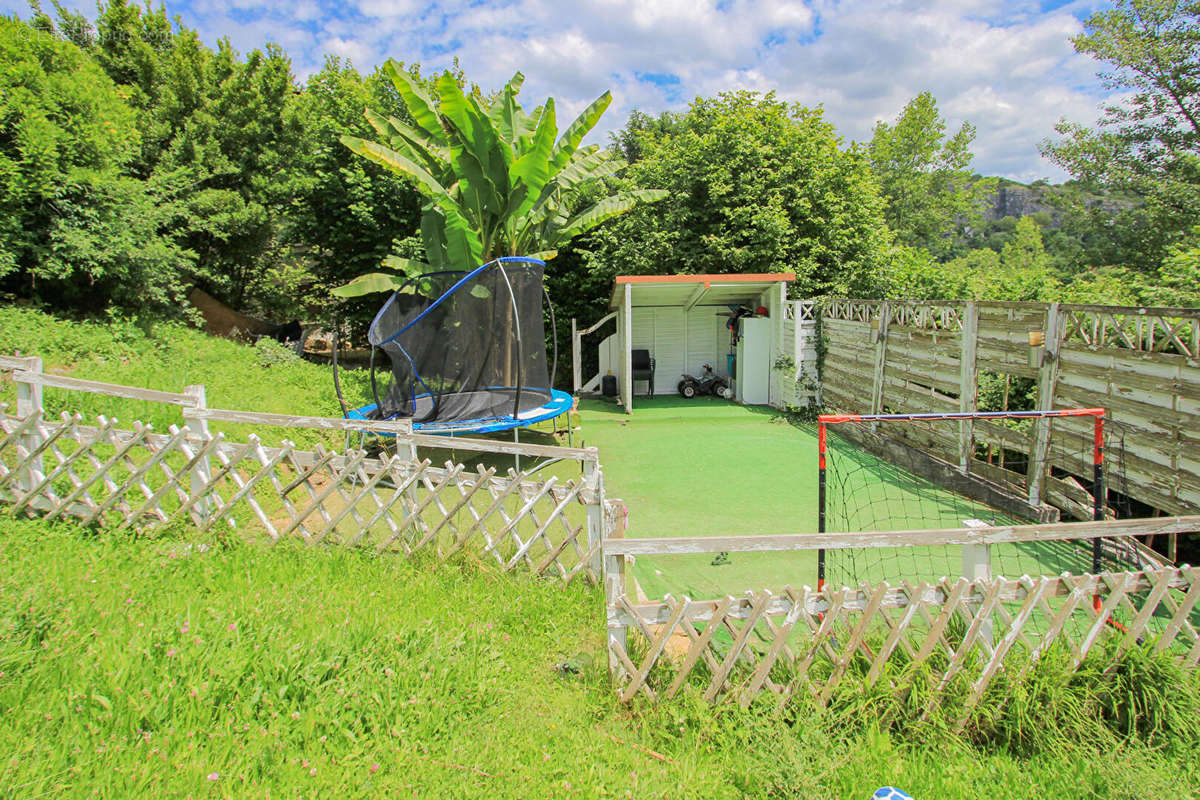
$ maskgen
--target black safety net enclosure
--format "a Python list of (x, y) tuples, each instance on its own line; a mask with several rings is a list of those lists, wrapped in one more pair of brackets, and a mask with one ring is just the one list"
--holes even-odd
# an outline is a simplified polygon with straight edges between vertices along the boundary
[[(543, 262), (529, 258), (502, 258), (472, 270), (437, 272), (414, 278), (386, 302), (369, 327), (368, 338), (373, 348), (372, 383), (378, 418), (410, 417), (414, 423), (453, 423), (519, 417), (550, 402), (552, 379), (547, 366), (543, 307)], [(375, 354), (381, 349), (390, 362), (390, 378)]]

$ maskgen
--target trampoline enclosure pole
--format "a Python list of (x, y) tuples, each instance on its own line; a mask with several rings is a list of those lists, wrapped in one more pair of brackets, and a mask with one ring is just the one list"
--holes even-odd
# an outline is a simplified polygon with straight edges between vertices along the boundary
[(523, 381), (523, 349), (519, 309), (511, 283), (506, 270), (501, 262), (496, 262), (505, 282), (510, 296), (515, 338), (517, 350), (516, 373), (513, 416), (515, 420), (519, 419), (519, 408), (521, 389)]

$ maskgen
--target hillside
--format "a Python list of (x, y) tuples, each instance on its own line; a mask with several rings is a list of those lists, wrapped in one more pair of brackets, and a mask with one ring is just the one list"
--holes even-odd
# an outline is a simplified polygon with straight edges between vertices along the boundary
[[(1067, 680), (1048, 667), (1004, 706), (974, 715), (960, 736), (939, 713), (921, 722), (921, 702), (893, 703), (884, 692), (845, 691), (824, 711), (800, 700), (781, 710), (764, 697), (745, 711), (732, 704), (710, 706), (695, 685), (670, 702), (622, 706), (612, 697), (603, 650), (603, 604), (598, 589), (500, 573), (467, 557), (448, 563), (286, 543), (273, 548), (245, 544), (226, 532), (201, 536), (183, 525), (149, 537), (2, 517), (0, 523), (0, 797), (167, 796), (670, 797), (868, 797), (877, 786), (895, 783), (919, 798), (1187, 797), (1200, 779), (1199, 680), (1137, 650), (1120, 669)], [(43, 356), (49, 367), (73, 375), (174, 390), (186, 383), (205, 383), (214, 406), (330, 414), (328, 370), (300, 362), (275, 362), (256, 350), (169, 324), (145, 330), (124, 321), (79, 322), (12, 307), (0, 309), (0, 348)], [(173, 413), (96, 396), (56, 394), (47, 404), (134, 417)]]

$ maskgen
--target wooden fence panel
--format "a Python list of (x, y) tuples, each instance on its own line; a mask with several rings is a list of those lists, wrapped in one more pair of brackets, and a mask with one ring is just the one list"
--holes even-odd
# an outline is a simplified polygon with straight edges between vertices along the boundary
[[(1056, 380), (1041, 380), (1039, 408), (1105, 407), (1121, 434), (1110, 433), (1108, 464), (1109, 487), (1171, 514), (1200, 512), (1200, 311), (1189, 309), (1141, 308), (1059, 304), (1061, 341), (1047, 342), (1047, 353), (1059, 352), (1057, 363), (1049, 364), (1041, 350), (1030, 346), (1030, 332), (1046, 332), (1050, 305), (1039, 303), (979, 302), (974, 371), (1038, 380), (1048, 367)], [(961, 378), (965, 304), (851, 300), (829, 300), (820, 308), (827, 345), (821, 393), (831, 410), (871, 414), (877, 405), (890, 411), (914, 413), (956, 411), (963, 406)], [(1028, 475), (1021, 481), (1032, 494), (1044, 482), (1050, 499), (1077, 517), (1082, 507), (1073, 484), (1090, 484), (1091, 464), (1084, 442), (1088, 434), (1072, 421), (1054, 421), (1047, 447), (1025, 431), (1003, 432), (995, 425), (978, 424), (955, 443), (950, 435), (910, 433), (906, 439), (930, 448), (938, 457), (958, 463), (973, 446), (977, 459), (991, 453), (1019, 451), (1039, 474), (1031, 487)], [(1015, 484), (998, 465), (967, 460), (982, 475)], [(886, 347), (881, 351), (871, 338), (885, 312), (888, 318)], [(877, 385), (878, 401), (868, 393)]]

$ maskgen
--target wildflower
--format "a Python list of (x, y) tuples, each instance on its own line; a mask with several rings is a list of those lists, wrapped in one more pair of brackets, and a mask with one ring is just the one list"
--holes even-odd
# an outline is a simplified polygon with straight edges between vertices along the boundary
[(172, 657), (176, 655), (177, 653), (176, 649), (172, 649), (167, 651), (166, 656), (168, 657)]
[(232, 622), (227, 625), (227, 630), (232, 631), (236, 630), (236, 622)]
[(373, 763), (369, 768), (369, 772), (373, 774), (377, 772), (380, 768), (380, 765), (377, 763)]
[(181, 634), (182, 633), (188, 633), (189, 629), (189, 623), (185, 622), (180, 629)]
[(207, 775), (207, 779), (211, 781), (215, 781), (219, 780), (219, 773), (213, 772)]
[(309, 775), (315, 777), (317, 773), (317, 769), (314, 767), (309, 771)]
[(291, 718), (294, 720), (298, 720), (302, 717), (299, 711), (296, 711), (291, 714)]

